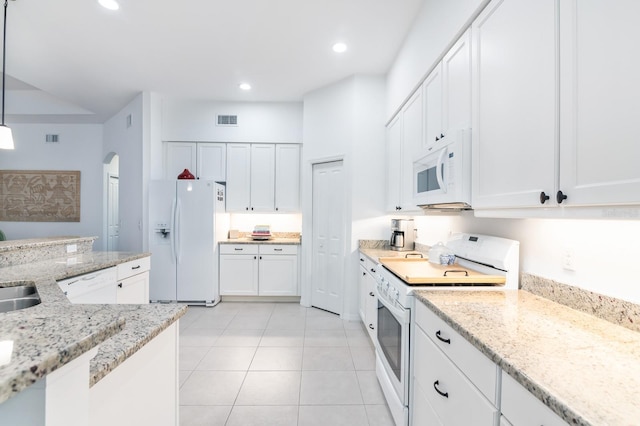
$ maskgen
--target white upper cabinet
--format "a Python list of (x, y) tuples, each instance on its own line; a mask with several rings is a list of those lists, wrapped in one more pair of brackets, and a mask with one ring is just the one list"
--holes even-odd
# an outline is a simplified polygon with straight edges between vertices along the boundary
[(294, 144), (227, 144), (227, 193), (226, 208), (228, 212), (296, 212), (300, 210), (300, 145)]
[(421, 145), (426, 148), (432, 145), (441, 138), (445, 131), (442, 118), (443, 114), (442, 67), (442, 63), (439, 63), (433, 71), (428, 76), (424, 82), (422, 87), (424, 99), (424, 140)]
[(197, 143), (197, 163), (196, 176), (198, 179), (211, 180), (222, 182), (226, 181), (226, 144), (222, 143)]
[(271, 144), (251, 144), (251, 158), (250, 162), (251, 166), (250, 189), (251, 201), (250, 210), (257, 212), (274, 212), (275, 188), (275, 145)]
[(421, 90), (418, 89), (402, 110), (402, 130), (401, 165), (400, 164), (401, 176), (400, 206), (402, 212), (421, 212), (421, 209), (416, 206), (413, 202), (413, 163), (423, 147), (423, 98)]
[(251, 144), (227, 144), (227, 163), (226, 200), (226, 209), (228, 212), (249, 211), (251, 202)]
[(177, 176), (186, 169), (190, 171), (195, 175), (197, 164), (197, 144), (189, 142), (172, 142), (170, 143), (165, 143), (165, 167), (164, 167), (166, 179), (177, 179)]
[(473, 126), (473, 173), (473, 209), (541, 206), (540, 196), (542, 192), (553, 198), (557, 180), (558, 110), (558, 0), (493, 0), (472, 24), (473, 38)]
[(446, 135), (451, 131), (453, 136), (457, 130), (463, 129), (467, 129), (471, 127), (471, 31), (469, 28), (460, 38), (449, 51), (442, 61), (442, 84), (443, 88), (442, 109), (442, 124), (443, 132), (440, 133)]
[(296, 212), (300, 210), (300, 146), (296, 144), (279, 144), (275, 146), (275, 210), (279, 212)]
[(640, 39), (640, 26), (637, 21), (640, 16), (640, 2), (632, 0), (612, 0), (605, 2), (583, 2), (571, 1), (561, 2), (560, 97), (561, 101), (560, 152), (560, 189), (568, 197), (562, 205), (595, 205), (640, 204), (640, 144), (637, 139), (637, 123), (640, 116), (640, 64), (637, 44)]
[(386, 170), (387, 174), (386, 179), (386, 211), (391, 212), (400, 210), (401, 170), (402, 129), (402, 114), (398, 114), (387, 127), (386, 132)]

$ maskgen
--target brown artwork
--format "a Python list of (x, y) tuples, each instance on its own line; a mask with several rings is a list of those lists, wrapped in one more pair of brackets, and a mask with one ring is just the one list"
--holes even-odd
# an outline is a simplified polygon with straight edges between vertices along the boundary
[(40, 171), (18, 170), (0, 170), (0, 221), (39, 222), (80, 222), (80, 171)]

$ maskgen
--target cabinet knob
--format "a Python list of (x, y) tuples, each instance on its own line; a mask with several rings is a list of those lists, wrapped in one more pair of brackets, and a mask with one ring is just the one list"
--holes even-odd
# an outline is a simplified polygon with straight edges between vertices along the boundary
[(440, 139), (437, 135), (435, 138), (435, 141), (439, 141)]
[(546, 201), (550, 199), (550, 196), (548, 195), (543, 191), (544, 192), (541, 192), (539, 197), (540, 201), (541, 204), (545, 204)]
[(365, 276), (366, 274), (366, 272), (362, 272), (362, 275)]
[(257, 256), (254, 256), (254, 260), (258, 259), (257, 258)]
[(249, 209), (249, 207), (247, 207), (244, 209), (248, 211)]
[(277, 212), (279, 210), (277, 206), (275, 209)]
[(373, 268), (370, 268), (371, 272), (374, 273), (377, 271)]
[(371, 330), (374, 330), (374, 326), (371, 324), (368, 325)]
[(445, 137), (446, 136), (442, 133), (441, 132), (440, 137), (441, 139)]
[(558, 191), (556, 195), (556, 200), (558, 204), (560, 204), (569, 197), (566, 196), (568, 195), (563, 194), (563, 192), (562, 191)]
[(122, 283), (118, 283), (118, 287), (121, 288), (123, 287), (123, 284)]
[(251, 208), (252, 212), (254, 209), (252, 206)]
[(372, 292), (371, 292), (368, 294), (372, 297), (375, 297), (375, 294)]
[(260, 261), (262, 258), (262, 256), (259, 256)]

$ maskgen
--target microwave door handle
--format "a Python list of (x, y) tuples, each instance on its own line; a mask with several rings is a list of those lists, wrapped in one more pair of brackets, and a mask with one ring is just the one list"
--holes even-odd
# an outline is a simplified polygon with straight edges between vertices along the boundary
[(447, 192), (447, 188), (443, 177), (442, 174), (444, 163), (444, 158), (447, 153), (447, 149), (442, 149), (438, 157), (436, 169), (436, 178), (441, 190), (445, 193)]

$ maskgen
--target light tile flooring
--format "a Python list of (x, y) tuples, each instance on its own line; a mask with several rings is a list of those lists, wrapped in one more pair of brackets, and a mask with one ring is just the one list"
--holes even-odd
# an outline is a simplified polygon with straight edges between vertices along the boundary
[(224, 302), (212, 308), (192, 307), (180, 321), (180, 424), (184, 426), (206, 425), (211, 426), (296, 426), (330, 425), (335, 426), (393, 426), (393, 422), (375, 374), (375, 356), (372, 344), (361, 322), (346, 322), (337, 316), (315, 308), (305, 308), (295, 303), (236, 303)]

